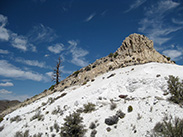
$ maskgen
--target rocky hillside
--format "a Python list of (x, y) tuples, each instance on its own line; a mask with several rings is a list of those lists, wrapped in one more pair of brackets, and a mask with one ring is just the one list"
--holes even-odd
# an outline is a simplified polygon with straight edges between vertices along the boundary
[(63, 130), (63, 126), (66, 117), (68, 120), (73, 112), (77, 112), (83, 118), (82, 123), (86, 131), (84, 136), (89, 137), (150, 137), (152, 130), (157, 123), (170, 116), (174, 117), (183, 118), (183, 110), (179, 105), (169, 101), (168, 99), (170, 95), (167, 88), (167, 77), (170, 75), (179, 76), (180, 79), (183, 79), (183, 74), (182, 72), (183, 66), (173, 64), (157, 63), (148, 63), (121, 68), (110, 71), (95, 78), (85, 84), (72, 86), (61, 91), (56, 89), (54, 93), (35, 101), (35, 102), (20, 108), (5, 116), (3, 121), (0, 124), (0, 137), (23, 137), (21, 136), (31, 137), (39, 136), (46, 137), (59, 137)]
[(10, 100), (0, 100), (0, 113), (8, 108), (12, 107), (20, 103), (20, 101), (16, 100), (8, 101)]
[(107, 56), (97, 60), (93, 63), (77, 71), (76, 71), (68, 77), (62, 81), (60, 83), (57, 87), (53, 87), (48, 90), (45, 91), (38, 95), (37, 95), (30, 99), (20, 104), (5, 111), (0, 114), (2, 116), (4, 116), (9, 113), (16, 109), (31, 103), (35, 101), (56, 91), (62, 91), (67, 88), (73, 86), (80, 85), (84, 85), (88, 82), (93, 80), (96, 77), (107, 72), (114, 70), (118, 68), (121, 68), (129, 66), (147, 63), (151, 62), (168, 63), (174, 64), (174, 62), (170, 61), (169, 58), (157, 52), (153, 47), (153, 41), (148, 39), (146, 36), (138, 34), (132, 34), (126, 38), (123, 42), (119, 49), (114, 53), (111, 53)]
[(167, 63), (173, 63), (175, 62), (169, 60), (169, 58), (163, 55), (162, 55), (155, 50), (153, 46), (153, 41), (148, 39), (146, 36), (138, 34), (134, 33), (136, 34), (132, 34), (125, 39), (120, 47), (115, 53), (111, 53), (107, 56), (97, 60), (93, 63), (75, 72), (67, 78), (61, 82), (59, 86), (56, 88), (60, 88), (60, 90), (62, 90), (68, 87), (75, 85), (81, 85), (86, 83), (91, 80), (97, 76), (105, 73), (109, 71), (113, 70), (117, 68), (122, 68), (128, 66), (136, 65), (141, 64), (152, 62)]

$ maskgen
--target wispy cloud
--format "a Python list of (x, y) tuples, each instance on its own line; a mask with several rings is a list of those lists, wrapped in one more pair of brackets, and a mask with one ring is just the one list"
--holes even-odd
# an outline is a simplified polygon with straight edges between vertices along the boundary
[(0, 14), (0, 40), (4, 41), (8, 41), (10, 36), (9, 37), (9, 32), (8, 31), (5, 27), (7, 23), (7, 17), (3, 16), (5, 15)]
[(93, 13), (91, 14), (83, 21), (88, 22), (90, 21), (95, 17), (96, 13)]
[(0, 94), (11, 94), (12, 92), (5, 89), (1, 89), (0, 92)]
[(30, 71), (26, 71), (19, 69), (21, 68), (16, 67), (8, 62), (9, 61), (4, 60), (0, 60), (0, 75), (4, 77), (12, 78), (25, 79), (36, 81), (44, 81), (45, 79), (45, 77), (41, 74), (34, 72)]
[(47, 64), (44, 62), (40, 62), (37, 60), (28, 60), (21, 58), (16, 58), (15, 61), (21, 63), (31, 66), (33, 66), (43, 68), (51, 68), (45, 65)]
[(9, 51), (8, 50), (4, 50), (0, 49), (0, 54), (9, 54)]
[(12, 46), (22, 51), (24, 51), (24, 52), (29, 50), (33, 52), (36, 52), (36, 48), (33, 44), (32, 45), (29, 41), (27, 37), (19, 35), (18, 34), (13, 32), (10, 30), (9, 30), (6, 28), (5, 27), (8, 21), (8, 18), (5, 16), (1, 14), (0, 15), (0, 40), (10, 42)]
[(129, 9), (126, 10), (125, 13), (129, 12), (137, 8), (142, 5), (142, 4), (146, 2), (146, 0), (137, 0), (131, 5), (130, 5)]
[(172, 22), (179, 25), (183, 25), (183, 20), (178, 20), (174, 18), (172, 18)]
[(178, 61), (181, 55), (182, 57), (183, 53), (181, 51), (177, 50), (167, 50), (163, 51), (163, 54), (169, 57), (171, 57), (171, 59), (176, 61), (177, 59)]
[(161, 0), (156, 3), (150, 7), (148, 8), (147, 6), (145, 9), (145, 17), (139, 22), (140, 26), (138, 29), (141, 32), (145, 34), (156, 43), (156, 44), (161, 45), (171, 39), (168, 35), (179, 30), (183, 28), (182, 26), (174, 26), (166, 23), (164, 19), (168, 14), (170, 12), (174, 9), (179, 6), (179, 3), (175, 2), (171, 0)]
[(19, 36), (18, 34), (14, 33), (12, 33), (11, 36), (11, 42), (12, 46), (16, 48), (25, 52), (26, 51), (31, 50), (32, 52), (36, 52), (36, 47), (32, 44), (30, 44), (27, 37), (23, 36)]
[(41, 24), (34, 26), (32, 30), (28, 33), (28, 37), (30, 41), (35, 42), (50, 42), (54, 40), (58, 37), (53, 29), (49, 27), (42, 25), (44, 24)]
[(55, 53), (55, 54), (59, 54), (60, 52), (64, 50), (64, 45), (62, 43), (58, 43), (52, 46), (49, 46), (48, 49), (49, 51)]
[(6, 82), (4, 83), (0, 83), (0, 86), (5, 87), (15, 86), (14, 85), (12, 82)]
[(88, 51), (81, 48), (77, 47), (78, 44), (77, 41), (71, 40), (67, 42), (71, 45), (69, 45), (69, 50), (72, 55), (72, 59), (71, 62), (76, 65), (79, 66), (83, 67), (89, 64), (85, 57), (89, 52)]

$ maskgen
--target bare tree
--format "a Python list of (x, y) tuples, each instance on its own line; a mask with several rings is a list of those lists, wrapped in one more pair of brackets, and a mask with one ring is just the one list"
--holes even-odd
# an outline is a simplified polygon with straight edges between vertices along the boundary
[(53, 77), (52, 75), (52, 80), (56, 82), (56, 85), (58, 85), (61, 77), (61, 73), (60, 69), (61, 61), (60, 57), (59, 57), (56, 67), (54, 70)]

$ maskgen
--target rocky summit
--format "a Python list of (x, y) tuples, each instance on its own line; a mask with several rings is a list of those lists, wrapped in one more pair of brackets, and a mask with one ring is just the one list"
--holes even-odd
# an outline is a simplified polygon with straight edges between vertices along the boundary
[(1, 115), (5, 115), (20, 107), (24, 106), (33, 102), (43, 97), (53, 93), (53, 92), (57, 90), (62, 91), (67, 88), (76, 85), (84, 85), (88, 82), (93, 80), (96, 77), (109, 71), (119, 68), (121, 68), (134, 65), (143, 64), (151, 62), (168, 63), (169, 63), (173, 64), (174, 62), (169, 60), (169, 58), (163, 55), (162, 55), (155, 50), (153, 46), (153, 41), (146, 37), (146, 36), (134, 33), (127, 37), (125, 39), (122, 43), (122, 45), (118, 48), (116, 52), (112, 53), (111, 53), (107, 56), (100, 59), (98, 59), (93, 63), (77, 71), (76, 71), (68, 77), (62, 81), (61, 81), (59, 85), (49, 90), (47, 90), (38, 95), (37, 95), (30, 99), (22, 103), (3, 112)]
[(73, 85), (84, 84), (101, 74), (103, 74), (111, 70), (113, 70), (117, 68), (121, 68), (123, 67), (141, 64), (152, 62), (167, 63), (173, 63), (175, 62), (169, 60), (169, 58), (163, 55), (162, 55), (154, 49), (153, 45), (153, 41), (148, 39), (146, 36), (134, 33), (135, 34), (132, 34), (126, 38), (125, 39), (120, 47), (115, 53), (111, 53), (107, 56), (97, 60), (93, 63), (75, 72), (67, 78), (61, 82), (59, 86), (61, 90)]

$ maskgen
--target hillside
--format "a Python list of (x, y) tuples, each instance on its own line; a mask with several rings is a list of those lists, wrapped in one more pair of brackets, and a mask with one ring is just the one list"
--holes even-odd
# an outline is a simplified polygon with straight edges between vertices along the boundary
[(162, 55), (154, 49), (153, 41), (146, 37), (146, 36), (134, 33), (130, 35), (124, 39), (121, 46), (113, 53), (111, 53), (107, 56), (100, 59), (98, 59), (93, 63), (89, 64), (89, 65), (78, 70), (60, 82), (60, 84), (56, 86), (51, 86), (53, 87), (48, 90), (46, 90), (40, 94), (33, 97), (23, 102), (0, 113), (0, 116), (4, 116), (19, 108), (32, 103), (44, 97), (53, 93), (58, 90), (61, 91), (68, 88), (69, 87), (81, 85), (85, 84), (89, 81), (90, 81), (96, 77), (118, 68), (123, 68), (125, 67), (152, 62), (167, 63), (173, 64), (175, 63), (169, 59), (171, 58), (164, 56), (166, 55)]
[[(89, 113), (81, 112), (81, 117), (83, 117), (83, 124), (87, 130), (85, 136), (89, 137), (93, 129), (89, 128), (92, 122), (94, 122), (96, 126), (96, 137), (142, 137), (149, 136), (156, 123), (160, 121), (166, 116), (170, 116), (182, 118), (183, 110), (179, 105), (170, 102), (166, 99), (171, 95), (166, 95), (167, 87), (167, 77), (170, 75), (178, 76), (183, 80), (183, 75), (182, 71), (183, 67), (175, 64), (155, 63), (147, 63), (145, 64), (135, 65), (117, 69), (102, 74), (82, 85), (75, 85), (60, 91), (56, 89), (54, 93), (35, 101), (35, 102), (20, 108), (5, 116), (3, 121), (0, 124), (1, 129), (0, 136), (3, 137), (12, 137), (17, 133), (25, 133), (26, 129), (29, 133), (29, 136), (38, 135), (38, 133), (44, 137), (48, 136), (50, 137), (54, 136), (59, 137), (60, 128), (64, 122), (65, 117), (77, 110), (81, 110), (84, 104), (92, 103), (95, 104), (95, 110)], [(113, 125), (107, 125), (104, 120), (114, 115), (120, 110), (125, 114), (124, 118), (119, 119), (117, 123)], [(129, 113), (128, 106), (132, 106), (133, 110)], [(116, 104), (116, 108), (114, 107), (111, 108), (111, 104)], [(125, 95), (126, 98), (120, 98), (120, 96)], [(34, 117), (36, 113), (38, 117)]]
[(0, 113), (8, 108), (16, 105), (20, 103), (20, 101), (16, 100), (8, 101), (10, 100), (0, 100)]

